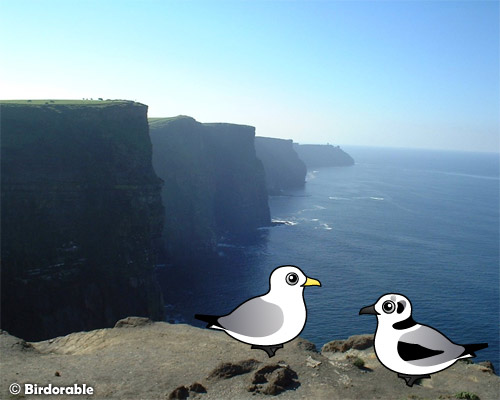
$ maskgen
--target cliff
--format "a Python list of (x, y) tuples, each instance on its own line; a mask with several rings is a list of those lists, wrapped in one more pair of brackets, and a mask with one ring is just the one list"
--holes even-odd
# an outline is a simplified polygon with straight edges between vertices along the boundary
[(347, 166), (354, 165), (354, 161), (352, 157), (337, 146), (329, 145), (318, 145), (294, 144), (294, 148), (301, 160), (303, 160), (307, 167), (308, 168), (326, 167)]
[[(2, 373), (0, 377), (0, 398), (11, 398), (8, 387), (16, 381), (24, 391), (24, 383), (36, 383), (40, 386), (72, 386), (76, 383), (92, 387), (96, 399), (243, 399), (268, 398), (274, 395), (287, 399), (497, 399), (500, 387), (500, 379), (487, 364), (476, 364), (461, 362), (410, 387), (394, 373), (383, 367), (376, 358), (371, 343), (372, 335), (353, 336), (339, 346), (339, 340), (325, 345), (320, 353), (313, 344), (299, 337), (286, 345), (271, 359), (262, 350), (251, 350), (249, 345), (238, 342), (222, 332), (178, 324), (174, 325), (163, 322), (152, 323), (145, 319), (130, 318), (118, 322), (115, 328), (76, 333), (43, 342), (27, 343), (4, 332), (0, 336), (0, 351), (2, 355)], [(61, 399), (72, 398), (64, 395), (56, 397)]]
[(254, 145), (255, 128), (248, 126), (229, 124), (202, 124), (189, 117), (180, 116), (173, 118), (150, 119), (150, 132), (153, 145), (153, 165), (159, 177), (164, 180), (162, 195), (165, 212), (164, 236), (167, 252), (167, 258), (180, 258), (212, 253), (219, 238), (223, 236), (245, 241), (254, 235), (258, 227), (271, 224), (262, 164), (256, 157)]
[(278, 194), (287, 189), (295, 188), (304, 186), (307, 170), (303, 161), (299, 159), (298, 155), (294, 149), (292, 140), (287, 140), (262, 137), (256, 137), (255, 142), (255, 147), (257, 156), (262, 162), (264, 167), (268, 192), (272, 194)]
[(153, 243), (161, 234), (163, 213), (160, 195), (161, 182), (154, 173), (151, 162), (151, 145), (148, 134), (147, 109), (145, 105), (126, 101), (84, 102), (73, 101), (35, 102), (4, 102), (0, 103), (1, 153), (1, 246), (2, 264), (1, 297), (2, 328), (27, 340), (38, 340), (75, 331), (110, 326), (119, 318), (132, 314), (148, 316), (154, 319), (163, 319), (162, 296), (153, 274), (155, 252)]

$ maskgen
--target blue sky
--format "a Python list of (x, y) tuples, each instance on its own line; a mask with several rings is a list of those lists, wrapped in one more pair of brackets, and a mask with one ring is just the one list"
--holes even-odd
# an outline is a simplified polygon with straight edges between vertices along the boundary
[(156, 117), (184, 114), (203, 122), (232, 122), (257, 126), (257, 135), (293, 139), (301, 143), (325, 143), (486, 151), (499, 151), (500, 90), (499, 73), (499, 1), (378, 1), (186, 1), (0, 0), (0, 97), (4, 99), (117, 98), (136, 100), (149, 105), (149, 116)]

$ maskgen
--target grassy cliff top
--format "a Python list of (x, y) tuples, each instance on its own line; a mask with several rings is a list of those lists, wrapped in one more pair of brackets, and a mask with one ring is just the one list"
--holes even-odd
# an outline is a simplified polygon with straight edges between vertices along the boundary
[(104, 107), (109, 106), (130, 104), (143, 105), (143, 104), (128, 100), (87, 100), (65, 99), (54, 100), (48, 99), (39, 99), (35, 100), (0, 100), (0, 105), (17, 105), (21, 106), (30, 105), (35, 106), (52, 105), (75, 106), (95, 106)]
[(193, 118), (185, 115), (177, 115), (179, 116), (169, 117), (162, 117), (148, 118), (148, 122), (151, 128), (160, 128), (173, 122), (183, 120), (189, 120), (195, 123), (199, 123)]
[(148, 118), (148, 121), (151, 128), (157, 129), (167, 125), (173, 122), (185, 120), (186, 121), (191, 121), (196, 124), (200, 124), (207, 127), (244, 127), (254, 129), (254, 127), (249, 125), (230, 123), (221, 122), (209, 123), (201, 123), (197, 121), (193, 118), (189, 116), (183, 115), (180, 115), (172, 117), (162, 117)]
[(289, 142), (293, 143), (293, 139), (289, 139), (275, 138), (267, 137), (257, 136), (254, 138), (260, 141), (264, 141), (270, 143), (291, 143)]

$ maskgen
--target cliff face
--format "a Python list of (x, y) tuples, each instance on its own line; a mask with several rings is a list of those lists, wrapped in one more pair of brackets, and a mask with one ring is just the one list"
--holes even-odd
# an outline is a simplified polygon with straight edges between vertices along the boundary
[(266, 178), (266, 183), (269, 193), (274, 194), (280, 193), (282, 190), (287, 189), (300, 187), (305, 185), (306, 167), (303, 161), (299, 159), (298, 155), (294, 149), (292, 140), (288, 140), (260, 137), (256, 137), (255, 141), (255, 145), (257, 156), (262, 162), (264, 167)]
[(294, 148), (301, 160), (303, 160), (307, 168), (308, 168), (339, 166), (347, 166), (354, 165), (354, 161), (352, 157), (337, 146), (327, 145), (312, 145), (294, 144)]
[(151, 163), (151, 145), (148, 135), (147, 106), (130, 102), (103, 102), (95, 104), (49, 104), (45, 105), (1, 104), (1, 179), (2, 328), (29, 340), (37, 340), (81, 330), (110, 326), (116, 319), (130, 314), (149, 316), (155, 320), (164, 317), (161, 293), (153, 275), (155, 253), (153, 243), (161, 234), (163, 212), (160, 195), (161, 182), (154, 173)]
[(164, 236), (168, 257), (186, 257), (213, 252), (219, 236), (230, 236), (245, 240), (254, 234), (258, 227), (271, 224), (262, 164), (255, 156), (254, 139), (255, 132), (254, 127), (230, 124), (202, 124), (189, 117), (180, 116), (174, 118), (154, 119), (150, 121), (151, 138), (153, 145), (153, 164), (157, 173), (164, 181), (162, 195), (165, 208), (165, 219)]
[(256, 156), (254, 144), (255, 134), (255, 128), (250, 126), (218, 123), (219, 124), (204, 124), (207, 130), (210, 149), (210, 153), (214, 159), (216, 177), (215, 214), (218, 234), (227, 234), (244, 239), (254, 234), (257, 228), (270, 225), (270, 215), (265, 180), (264, 170), (261, 162)]

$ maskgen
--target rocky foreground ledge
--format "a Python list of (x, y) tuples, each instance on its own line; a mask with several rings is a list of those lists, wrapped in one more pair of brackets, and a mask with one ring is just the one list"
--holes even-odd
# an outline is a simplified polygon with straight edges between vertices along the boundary
[[(147, 399), (248, 399), (277, 397), (296, 399), (500, 399), (500, 379), (488, 363), (477, 364), (462, 362), (410, 388), (393, 373), (382, 367), (374, 355), (372, 335), (353, 336), (347, 340), (330, 342), (319, 353), (311, 342), (299, 338), (287, 344), (270, 359), (265, 353), (233, 340), (223, 333), (184, 325), (150, 321), (143, 318), (130, 317), (117, 323), (115, 328), (76, 333), (41, 342), (29, 343), (1, 331), (0, 336), (1, 374), (0, 381), (0, 399), (30, 398)], [(93, 395), (65, 396), (37, 396), (9, 393), (9, 386), (15, 382), (24, 387), (25, 383), (59, 386), (86, 385), (93, 388)]]

